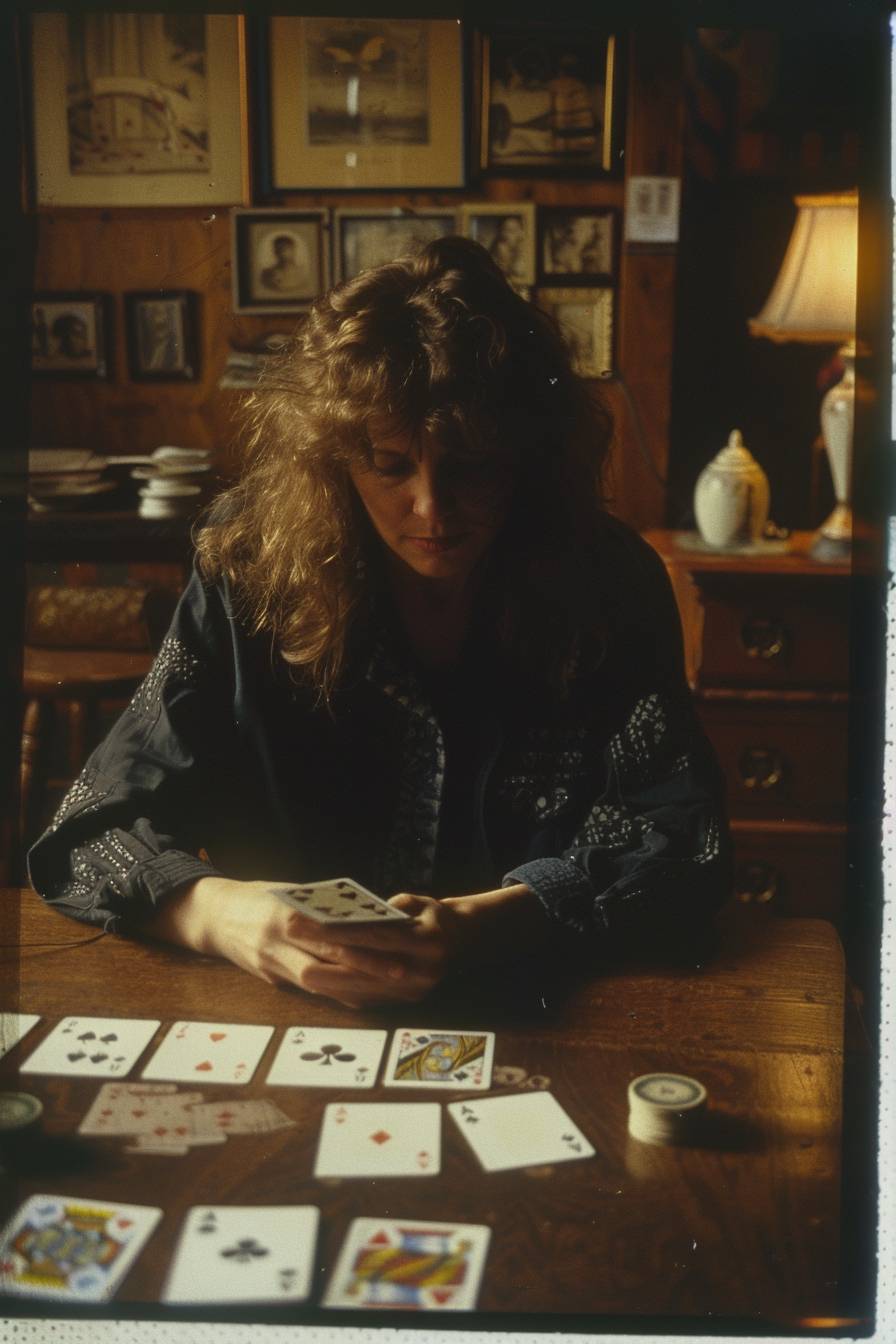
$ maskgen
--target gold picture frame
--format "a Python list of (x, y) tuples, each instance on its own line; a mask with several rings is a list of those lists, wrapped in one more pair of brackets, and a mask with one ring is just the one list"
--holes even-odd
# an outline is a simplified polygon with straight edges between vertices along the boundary
[(271, 192), (314, 189), (426, 189), (463, 187), (465, 178), (464, 80), (461, 29), (456, 20), (274, 17), (270, 21), (267, 53), (270, 87), (270, 181), (264, 184)]
[(34, 191), (37, 206), (155, 206), (241, 204), (249, 200), (248, 126), (244, 20), (241, 16), (179, 13), (39, 13), (32, 16)]
[(574, 371), (583, 378), (598, 378), (613, 371), (614, 320), (614, 290), (610, 287), (569, 287), (538, 288), (536, 294), (537, 304), (554, 318), (571, 351)]

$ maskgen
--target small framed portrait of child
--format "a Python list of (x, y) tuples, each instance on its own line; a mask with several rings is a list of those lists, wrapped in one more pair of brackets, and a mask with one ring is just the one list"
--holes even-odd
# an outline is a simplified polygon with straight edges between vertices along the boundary
[(130, 378), (136, 381), (196, 381), (199, 375), (198, 334), (198, 295), (191, 291), (150, 291), (125, 294), (126, 332)]
[(233, 311), (247, 313), (299, 313), (307, 309), (311, 302), (328, 288), (330, 283), (329, 246), (329, 210), (325, 208), (298, 211), (278, 208), (236, 209), (232, 213)]
[(31, 300), (31, 366), (33, 374), (58, 378), (108, 379), (110, 375), (111, 349), (111, 301), (108, 295), (79, 292), (36, 293)]
[(535, 224), (535, 205), (530, 202), (485, 203), (485, 202), (464, 203), (459, 209), (459, 227), (462, 234), (472, 238), (486, 248), (512, 285), (521, 291), (535, 283), (536, 271)]
[(618, 249), (619, 211), (611, 207), (574, 206), (570, 207), (540, 207), (538, 211), (538, 261), (539, 283), (569, 283), (567, 277), (575, 277), (574, 284), (611, 284), (616, 273)]

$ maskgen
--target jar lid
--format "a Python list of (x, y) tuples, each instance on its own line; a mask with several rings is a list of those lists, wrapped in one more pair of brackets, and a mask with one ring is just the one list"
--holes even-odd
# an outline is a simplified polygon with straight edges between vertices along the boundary
[(735, 428), (730, 432), (726, 446), (719, 451), (714, 462), (731, 470), (745, 471), (755, 466), (755, 460), (743, 442), (741, 431)]

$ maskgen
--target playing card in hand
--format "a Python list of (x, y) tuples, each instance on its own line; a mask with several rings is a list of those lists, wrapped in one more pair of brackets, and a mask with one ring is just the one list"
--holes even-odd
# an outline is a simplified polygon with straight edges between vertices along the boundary
[(366, 923), (372, 924), (409, 919), (408, 914), (394, 907), (349, 878), (339, 878), (276, 889), (277, 896), (304, 916), (321, 924)]
[(389, 1104), (385, 1103), (331, 1103), (325, 1109), (314, 1170), (315, 1177), (362, 1176), (436, 1175), (440, 1168), (440, 1135), (441, 1107), (436, 1103)]
[(433, 1088), (461, 1090), (486, 1090), (490, 1087), (495, 1036), (490, 1032), (469, 1032), (406, 1028), (395, 1031), (384, 1078), (384, 1085), (395, 1087)]
[(125, 1076), (143, 1051), (160, 1024), (157, 1020), (89, 1017), (67, 1017), (56, 1026), (21, 1066), (20, 1073), (104, 1077)]
[(21, 1207), (0, 1236), (0, 1293), (76, 1301), (95, 1302), (109, 1299), (161, 1216), (161, 1209), (67, 1196), (33, 1195)]
[(450, 1103), (447, 1108), (486, 1172), (554, 1163), (593, 1156), (595, 1151), (553, 1096), (544, 1090), (521, 1095), (503, 1096)]
[(319, 1216), (316, 1206), (197, 1206), (188, 1211), (161, 1298), (166, 1303), (210, 1303), (297, 1302), (309, 1297)]
[(297, 1026), (287, 1029), (266, 1081), (268, 1085), (344, 1088), (368, 1088), (374, 1085), (387, 1034), (384, 1030), (305, 1027)]
[(249, 1082), (273, 1032), (274, 1027), (264, 1026), (182, 1021), (174, 1024), (142, 1072), (143, 1079), (241, 1084)]
[(431, 1310), (469, 1310), (474, 1308), (491, 1232), (487, 1226), (410, 1220), (364, 1218), (353, 1219), (321, 1304), (326, 1307)]

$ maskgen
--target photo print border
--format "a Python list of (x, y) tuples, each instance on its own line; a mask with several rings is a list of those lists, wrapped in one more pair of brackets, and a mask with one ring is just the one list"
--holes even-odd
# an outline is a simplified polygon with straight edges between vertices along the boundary
[[(331, 213), (328, 208), (295, 209), (272, 207), (233, 209), (231, 216), (232, 303), (234, 313), (304, 313), (316, 297), (328, 290), (331, 283), (330, 245)], [(295, 296), (290, 296), (288, 276), (283, 279), (279, 294), (273, 279), (270, 285), (264, 282), (265, 271), (281, 264), (272, 254), (268, 269), (255, 256), (256, 233), (266, 242), (272, 235), (281, 234), (306, 247), (310, 254), (307, 258), (309, 281), (297, 280)]]

